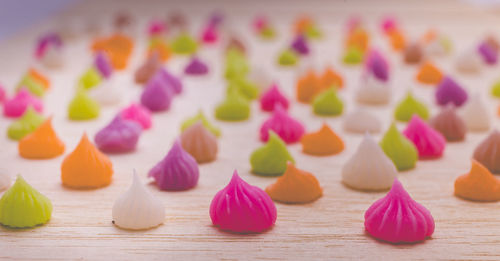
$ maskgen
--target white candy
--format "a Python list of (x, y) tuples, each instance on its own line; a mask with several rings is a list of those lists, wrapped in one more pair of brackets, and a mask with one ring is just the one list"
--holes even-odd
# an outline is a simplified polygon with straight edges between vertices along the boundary
[(474, 74), (480, 72), (480, 71), (483, 66), (483, 61), (476, 49), (471, 49), (466, 51), (457, 57), (455, 64), (456, 69), (460, 72)]
[(363, 133), (368, 132), (373, 133), (377, 133), (381, 131), (381, 123), (379, 119), (374, 115), (367, 110), (361, 108), (357, 108), (352, 112), (348, 113), (343, 120), (343, 126), (344, 130), (348, 132), (359, 133)]
[(11, 184), (11, 177), (2, 170), (0, 170), (0, 191), (2, 191), (8, 188)]
[(49, 68), (60, 68), (64, 66), (65, 59), (64, 56), (64, 52), (63, 48), (57, 48), (51, 45), (50, 45), (44, 53), (44, 54), (41, 58), (40, 62), (45, 66)]
[(391, 97), (391, 89), (387, 82), (382, 81), (378, 79), (372, 75), (370, 75), (361, 78), (360, 84), (356, 92), (355, 96), (357, 101), (362, 104), (376, 105), (380, 105), (389, 104)]
[(135, 171), (133, 177), (133, 182), (129, 190), (119, 197), (114, 204), (112, 211), (113, 221), (115, 225), (121, 228), (137, 230), (147, 229), (155, 227), (163, 223), (165, 219), (165, 209), (161, 201), (160, 201), (152, 195), (140, 181)]
[(466, 124), (467, 129), (470, 131), (477, 131), (475, 132), (485, 131), (489, 130), (491, 125), (491, 121), (488, 109), (486, 105), (479, 94), (477, 93), (472, 95), (464, 106), (461, 113), (464, 120)]
[(250, 72), (248, 77), (250, 81), (255, 82), (260, 90), (263, 91), (270, 87), (273, 82), (272, 79), (271, 75), (269, 74), (269, 70), (264, 69), (263, 67), (255, 66), (254, 66)]
[(94, 87), (89, 90), (89, 96), (97, 102), (102, 106), (110, 106), (119, 104), (123, 99), (123, 90), (119, 90), (115, 78), (111, 77), (113, 78), (107, 79), (103, 79), (99, 85)]
[(381, 148), (368, 133), (366, 133), (356, 152), (347, 162), (342, 169), (342, 179), (343, 183), (352, 188), (359, 190), (364, 190), (373, 191), (390, 189), (397, 175), (397, 171), (393, 162), (389, 159)]

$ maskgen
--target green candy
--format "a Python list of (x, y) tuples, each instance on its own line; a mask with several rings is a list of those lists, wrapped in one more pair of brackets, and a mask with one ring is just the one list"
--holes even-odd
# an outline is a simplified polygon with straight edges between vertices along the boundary
[(287, 167), (287, 162), (295, 162), (293, 158), (288, 151), (286, 145), (282, 139), (276, 134), (270, 130), (269, 134), (269, 138), (266, 144), (257, 149), (252, 153), (250, 157), (250, 161), (253, 173), (264, 176), (278, 176), (282, 175), (285, 171)]
[(227, 90), (228, 93), (233, 90), (233, 89), (239, 91), (246, 98), (250, 100), (258, 99), (259, 95), (259, 89), (256, 84), (243, 77), (236, 77), (229, 80), (229, 84)]
[(102, 77), (98, 71), (92, 66), (80, 77), (79, 82), (79, 87), (85, 89), (89, 89), (94, 87), (100, 84), (102, 80)]
[(195, 39), (192, 38), (188, 33), (184, 32), (178, 35), (173, 41), (170, 46), (173, 52), (177, 54), (192, 54), (196, 52), (198, 47), (198, 44)]
[(181, 125), (181, 132), (188, 128), (199, 121), (201, 122), (203, 126), (216, 136), (218, 137), (222, 134), (219, 128), (210, 123), (204, 114), (202, 110), (200, 110), (196, 115), (185, 120)]
[(415, 99), (411, 93), (412, 92), (408, 92), (407, 97), (396, 106), (394, 115), (396, 120), (406, 122), (408, 122), (415, 113), (425, 120), (429, 118), (429, 112), (426, 106), (422, 103)]
[(392, 123), (390, 127), (383, 137), (379, 144), (385, 153), (393, 162), (398, 170), (398, 171), (402, 171), (407, 170), (414, 168), (418, 159), (418, 153), (416, 148), (414, 144), (399, 132), (394, 123)]
[(19, 83), (16, 88), (16, 91), (18, 91), (22, 88), (26, 88), (29, 92), (36, 96), (41, 97), (45, 94), (45, 90), (42, 84), (36, 80), (34, 79), (28, 74), (29, 75), (25, 75)]
[(15, 140), (19, 140), (34, 131), (37, 127), (43, 123), (44, 119), (42, 115), (38, 113), (30, 106), (24, 113), (21, 118), (11, 123), (7, 130), (7, 134), (9, 138)]
[(310, 26), (306, 28), (305, 33), (306, 37), (312, 39), (318, 39), (322, 37), (322, 33), (317, 27), (313, 26)]
[(225, 71), (225, 78), (227, 79), (231, 79), (237, 77), (243, 77), (247, 75), (250, 70), (250, 67), (248, 62), (244, 54), (239, 50), (235, 48), (231, 48), (227, 53), (226, 55), (225, 66), (226, 66)]
[(70, 103), (68, 109), (68, 115), (71, 120), (88, 120), (93, 119), (99, 116), (100, 108), (97, 102), (90, 98), (85, 91), (79, 90), (76, 94), (72, 101)]
[(349, 46), (343, 58), (343, 61), (345, 64), (354, 65), (361, 63), (363, 60), (363, 53), (358, 47), (352, 46), (350, 48)]
[(259, 34), (263, 39), (274, 39), (276, 35), (276, 34), (275, 30), (271, 27), (266, 27), (262, 29)]
[(319, 94), (313, 101), (313, 110), (315, 114), (325, 116), (334, 116), (341, 115), (343, 110), (343, 103), (341, 99), (337, 96), (335, 88), (328, 88), (328, 89)]
[(491, 94), (495, 97), (496, 97), (500, 98), (500, 80), (498, 81), (492, 86), (491, 90)]
[(220, 120), (227, 121), (240, 121), (248, 119), (250, 115), (250, 103), (238, 90), (232, 90), (227, 93), (226, 99), (216, 107), (215, 113), (215, 117)]
[(32, 187), (19, 175), (14, 185), (6, 191), (0, 199), (0, 222), (2, 225), (14, 228), (28, 228), (43, 224), (50, 220), (52, 211), (52, 205), (50, 200)]
[(279, 55), (278, 59), (278, 63), (283, 66), (291, 66), (296, 65), (299, 59), (299, 57), (296, 52), (292, 51), (294, 50), (286, 49)]

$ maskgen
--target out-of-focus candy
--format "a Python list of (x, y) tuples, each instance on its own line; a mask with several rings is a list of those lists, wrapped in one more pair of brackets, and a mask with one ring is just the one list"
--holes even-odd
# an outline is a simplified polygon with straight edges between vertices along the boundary
[(69, 119), (74, 120), (88, 120), (93, 119), (98, 117), (100, 112), (100, 107), (98, 103), (88, 96), (88, 95), (85, 91), (79, 90), (74, 97), (70, 103), (68, 107), (68, 115)]
[(44, 121), (36, 130), (29, 134), (19, 141), (18, 145), (18, 149), (19, 153), (23, 158), (32, 159), (48, 159), (56, 157), (63, 154), (65, 149), (65, 145), (59, 138), (54, 130), (52, 126), (52, 117)]
[(174, 39), (170, 46), (173, 52), (177, 54), (191, 54), (195, 53), (198, 47), (196, 40), (191, 37), (187, 32), (182, 32)]
[(441, 72), (434, 64), (429, 61), (423, 63), (420, 67), (416, 76), (417, 81), (424, 84), (435, 85), (439, 83), (442, 80), (443, 76)]
[(141, 105), (140, 104), (132, 103), (127, 107), (122, 110), (121, 110), (120, 114), (123, 119), (128, 120), (134, 121), (141, 125), (142, 129), (147, 129), (151, 128), (152, 124), (151, 114), (149, 110)]
[(207, 65), (197, 57), (193, 57), (189, 63), (185, 68), (184, 70), (185, 74), (194, 75), (203, 75), (207, 74), (209, 70)]
[(313, 107), (313, 112), (318, 115), (325, 116), (337, 116), (342, 114), (343, 108), (343, 102), (338, 96), (336, 92), (335, 88), (329, 88), (316, 96), (312, 103)]
[(8, 117), (15, 118), (19, 117), (24, 114), (28, 107), (32, 107), (35, 110), (40, 113), (43, 111), (43, 105), (41, 101), (36, 97), (31, 95), (30, 92), (25, 89), (21, 89), (13, 98), (6, 100), (3, 104), (3, 111), (4, 115)]
[(35, 130), (37, 127), (43, 123), (44, 119), (42, 115), (38, 113), (30, 106), (26, 109), (21, 118), (15, 121), (10, 124), (7, 130), (7, 136), (11, 139), (15, 140), (19, 140)]

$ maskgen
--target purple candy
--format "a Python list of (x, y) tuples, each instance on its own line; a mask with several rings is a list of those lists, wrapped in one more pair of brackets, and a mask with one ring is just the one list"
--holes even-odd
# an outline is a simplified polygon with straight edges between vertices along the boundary
[(100, 73), (104, 78), (109, 78), (113, 72), (113, 68), (108, 56), (105, 52), (101, 51), (99, 52), (98, 52), (95, 58), (94, 64)]
[(291, 46), (292, 50), (293, 49), (298, 53), (302, 55), (306, 55), (309, 54), (309, 48), (306, 39), (303, 35), (298, 35), (292, 43)]
[(387, 81), (389, 78), (389, 68), (387, 60), (377, 51), (375, 50), (371, 50), (368, 55), (365, 61), (365, 69), (369, 72), (370, 72), (378, 79), (382, 81)]
[(123, 119), (119, 114), (105, 127), (96, 134), (94, 139), (96, 144), (101, 151), (111, 153), (121, 153), (134, 151), (136, 147), (142, 130), (142, 127), (137, 123), (133, 121)]
[(453, 80), (446, 75), (440, 83), (437, 88), (435, 94), (437, 104), (444, 106), (449, 103), (453, 103), (454, 105), (458, 107), (464, 104), (468, 97), (467, 92), (459, 85)]
[(194, 187), (197, 185), (199, 177), (199, 171), (197, 162), (193, 157), (182, 148), (179, 140), (176, 141), (166, 156), (150, 170), (148, 176), (154, 178), (158, 187), (162, 190), (175, 191), (186, 190)]
[(215, 26), (215, 27), (219, 25), (223, 22), (224, 18), (224, 17), (223, 13), (216, 11), (210, 17), (208, 23), (211, 26)]
[(160, 74), (157, 74), (151, 78), (146, 85), (145, 89), (141, 95), (141, 104), (148, 109), (153, 112), (163, 111), (169, 109), (174, 94), (172, 89), (168, 87), (162, 78)]
[(486, 42), (482, 42), (478, 47), (478, 51), (481, 55), (482, 56), (485, 63), (491, 65), (493, 65), (497, 63), (498, 58), (498, 54), (496, 50), (489, 44)]
[(193, 57), (190, 62), (185, 68), (184, 72), (187, 74), (194, 75), (203, 75), (208, 73), (208, 66), (196, 57)]
[(163, 68), (162, 68), (156, 73), (161, 76), (160, 77), (166, 84), (169, 88), (173, 89), (174, 93), (177, 94), (181, 93), (183, 88), (182, 84), (179, 78), (176, 77)]
[(62, 48), (62, 42), (61, 38), (58, 34), (54, 33), (51, 32), (41, 36), (38, 40), (37, 46), (36, 48), (35, 55), (37, 58), (41, 58), (43, 56), (49, 45), (53, 45), (58, 48)]

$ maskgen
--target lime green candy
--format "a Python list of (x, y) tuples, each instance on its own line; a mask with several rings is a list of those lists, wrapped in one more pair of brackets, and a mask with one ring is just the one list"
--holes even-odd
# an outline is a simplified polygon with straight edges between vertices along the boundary
[(202, 110), (200, 110), (196, 115), (185, 120), (181, 125), (181, 132), (188, 128), (199, 121), (201, 122), (203, 126), (216, 136), (218, 137), (222, 134), (219, 128), (210, 123), (204, 114)]
[(306, 28), (305, 33), (306, 37), (312, 39), (318, 39), (322, 37), (322, 32), (315, 26), (310, 26)]
[(216, 118), (220, 120), (229, 121), (240, 121), (248, 119), (250, 112), (250, 104), (248, 100), (238, 91), (233, 89), (228, 92), (225, 100), (220, 104), (216, 107), (215, 114)]
[(246, 98), (250, 100), (258, 99), (259, 95), (259, 89), (255, 83), (250, 81), (246, 78), (242, 77), (235, 77), (229, 80), (229, 84), (227, 90), (228, 93), (233, 90), (233, 89), (239, 91)]
[(192, 38), (188, 33), (184, 32), (178, 35), (173, 41), (170, 46), (173, 52), (177, 54), (191, 54), (195, 53), (198, 47), (198, 44), (195, 39)]
[(102, 80), (102, 77), (98, 71), (92, 66), (82, 75), (79, 81), (79, 86), (80, 88), (89, 89), (96, 86), (100, 84)]
[(275, 30), (271, 27), (266, 27), (262, 29), (259, 34), (263, 39), (274, 39), (276, 35), (276, 34)]
[(299, 59), (299, 57), (297, 53), (292, 50), (288, 49), (286, 49), (279, 55), (278, 59), (278, 63), (283, 66), (291, 66), (296, 65)]
[(363, 60), (363, 53), (359, 48), (355, 46), (351, 46), (350, 48), (349, 46), (343, 58), (343, 61), (345, 64), (354, 65), (361, 63)]
[(286, 145), (282, 139), (278, 135), (271, 131), (269, 133), (269, 138), (266, 144), (261, 147), (257, 149), (251, 154), (250, 161), (252, 168), (252, 172), (259, 175), (266, 176), (277, 176), (282, 175), (285, 171), (287, 167), (287, 162), (295, 163), (293, 158), (288, 151)]
[(500, 80), (498, 81), (492, 86), (491, 93), (494, 97), (496, 97), (500, 98)]
[(399, 132), (394, 123), (393, 123), (385, 134), (380, 143), (381, 147), (385, 153), (393, 162), (398, 170), (399, 171), (407, 170), (414, 168), (418, 159), (418, 153), (416, 148), (414, 144)]
[(343, 108), (343, 103), (341, 99), (337, 96), (335, 88), (328, 88), (328, 89), (319, 94), (313, 101), (313, 110), (315, 114), (325, 116), (336, 116), (342, 114)]
[(412, 94), (409, 92), (404, 100), (396, 106), (395, 113), (394, 115), (396, 120), (405, 122), (409, 121), (414, 114), (418, 115), (425, 120), (429, 118), (429, 112), (426, 106), (422, 103), (414, 98)]
[(28, 74), (26, 74), (19, 83), (16, 88), (16, 91), (18, 91), (22, 88), (26, 88), (29, 92), (36, 96), (41, 97), (45, 94), (45, 90), (42, 84), (36, 80)]
[(34, 131), (37, 127), (43, 123), (44, 119), (42, 115), (37, 112), (30, 106), (24, 113), (21, 118), (11, 123), (7, 130), (7, 134), (9, 138), (15, 140), (19, 140)]
[(248, 62), (244, 54), (239, 50), (235, 48), (231, 48), (227, 53), (226, 55), (225, 66), (226, 66), (225, 71), (225, 75), (226, 79), (231, 79), (237, 77), (243, 77), (247, 75), (250, 70), (250, 67)]
[(86, 120), (93, 119), (99, 116), (100, 108), (97, 102), (90, 98), (85, 91), (79, 90), (76, 94), (72, 101), (70, 103), (68, 109), (68, 115), (70, 119), (75, 120)]
[(6, 191), (0, 199), (0, 223), (5, 226), (16, 228), (28, 228), (43, 224), (50, 220), (52, 211), (52, 205), (50, 200), (32, 187), (19, 175), (14, 185)]

